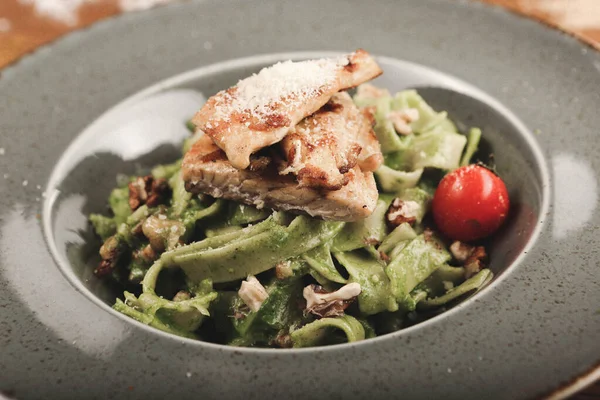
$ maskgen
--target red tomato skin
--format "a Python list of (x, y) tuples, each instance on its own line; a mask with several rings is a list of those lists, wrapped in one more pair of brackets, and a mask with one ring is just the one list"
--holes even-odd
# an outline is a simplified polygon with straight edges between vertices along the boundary
[(445, 176), (437, 187), (432, 203), (432, 209), (434, 220), (439, 230), (451, 239), (468, 242), (484, 238), (495, 232), (501, 225), (507, 217), (510, 205), (509, 197), (505, 184), (499, 177), (489, 170), (479, 165), (469, 165), (455, 170)]

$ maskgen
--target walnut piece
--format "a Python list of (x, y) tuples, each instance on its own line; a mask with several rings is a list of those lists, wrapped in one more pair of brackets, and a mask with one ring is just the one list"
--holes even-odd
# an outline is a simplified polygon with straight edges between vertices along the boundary
[(386, 222), (392, 227), (396, 227), (403, 223), (408, 223), (412, 226), (416, 221), (421, 210), (421, 206), (418, 202), (410, 200), (405, 201), (398, 198), (395, 198), (390, 205), (386, 214)]
[(152, 248), (153, 247), (149, 244), (144, 247), (144, 248), (137, 251), (133, 253), (132, 257), (136, 260), (140, 260), (147, 264), (150, 264), (155, 261), (158, 257), (156, 251)]
[(191, 294), (187, 291), (182, 290), (178, 292), (177, 292), (173, 298), (174, 303), (175, 302), (179, 302), (183, 301), (188, 300), (191, 298)]
[(238, 292), (239, 296), (242, 300), (252, 311), (257, 312), (260, 308), (263, 302), (267, 299), (268, 295), (265, 289), (255, 276), (249, 275), (245, 281), (242, 281), (241, 286)]
[(463, 265), (465, 269), (465, 278), (468, 279), (478, 273), (484, 266), (483, 262), (487, 257), (487, 256), (484, 246), (473, 246), (463, 242), (455, 241), (450, 246), (450, 251), (456, 261), (457, 261)]
[(125, 246), (123, 242), (116, 236), (111, 236), (104, 242), (99, 251), (102, 260), (98, 266), (94, 271), (94, 274), (99, 277), (103, 277), (109, 275), (115, 268), (117, 263), (123, 252)]
[(289, 348), (293, 347), (293, 343), (289, 334), (287, 333), (279, 333), (275, 338), (270, 341), (270, 345), (275, 346), (281, 348)]
[(305, 287), (303, 291), (303, 296), (306, 301), (306, 311), (315, 315), (321, 318), (339, 316), (344, 314), (344, 310), (352, 303), (361, 292), (361, 286), (357, 283), (351, 283), (346, 285), (334, 292), (326, 292), (321, 286), (312, 284)]
[(283, 261), (278, 263), (277, 263), (275, 267), (275, 274), (277, 278), (277, 279), (282, 280), (290, 277), (293, 276), (293, 271), (291, 267), (291, 262), (289, 261)]
[(467, 244), (459, 241), (455, 241), (448, 247), (451, 253), (455, 260), (459, 262), (464, 263), (471, 254), (473, 250), (473, 246)]
[(410, 123), (411, 123), (419, 119), (419, 110), (412, 108), (405, 109), (391, 112), (387, 115), (388, 120), (391, 121), (397, 133), (404, 135), (409, 135), (413, 133)]
[(185, 225), (181, 222), (167, 219), (165, 215), (160, 214), (158, 215), (153, 215), (147, 218), (142, 225), (142, 232), (148, 239), (152, 248), (158, 252), (162, 252), (166, 249), (170, 250), (176, 247), (179, 242), (180, 238), (185, 232)]
[(150, 207), (154, 207), (160, 204), (164, 201), (169, 190), (169, 187), (165, 179), (155, 179), (150, 175), (142, 177), (138, 177), (128, 185), (129, 191), (129, 205), (132, 211), (133, 211), (140, 207), (141, 205), (146, 204)]
[(482, 262), (479, 260), (474, 260), (474, 261), (464, 265), (465, 273), (465, 279), (468, 279), (480, 272), (483, 267)]

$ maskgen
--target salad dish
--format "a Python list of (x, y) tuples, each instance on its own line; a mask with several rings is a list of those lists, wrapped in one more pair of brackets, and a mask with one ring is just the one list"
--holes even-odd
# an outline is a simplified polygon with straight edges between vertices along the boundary
[(236, 346), (267, 347), (303, 347), (357, 341), (389, 333), (431, 317), (485, 286), (494, 275), (486, 266), (488, 255), (481, 241), (495, 232), (509, 214), (509, 197), (504, 183), (487, 165), (472, 164), (482, 133), (477, 127), (461, 134), (446, 112), (432, 109), (414, 89), (394, 93), (367, 83), (383, 72), (369, 52), (359, 50), (346, 56), (303, 61), (284, 61), (268, 67), (211, 97), (188, 123), (190, 135), (183, 144), (181, 159), (153, 167), (146, 175), (130, 176), (109, 195), (110, 214), (91, 214), (90, 221), (103, 243), (98, 252), (102, 259), (94, 270), (96, 278), (117, 281), (124, 289), (112, 308), (140, 322), (180, 336)]

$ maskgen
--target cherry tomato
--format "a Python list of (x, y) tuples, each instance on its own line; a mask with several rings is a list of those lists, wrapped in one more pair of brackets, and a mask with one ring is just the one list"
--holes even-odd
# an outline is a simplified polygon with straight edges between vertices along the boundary
[(509, 197), (505, 184), (499, 177), (489, 170), (479, 165), (469, 165), (455, 170), (445, 176), (441, 181), (435, 192), (432, 204), (432, 211), (435, 222), (440, 231), (451, 239), (465, 241), (471, 241), (487, 237), (497, 230), (506, 218), (509, 208)]

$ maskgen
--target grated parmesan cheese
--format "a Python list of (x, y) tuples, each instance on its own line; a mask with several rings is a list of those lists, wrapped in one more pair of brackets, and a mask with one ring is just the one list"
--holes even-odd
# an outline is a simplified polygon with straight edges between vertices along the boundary
[(238, 82), (236, 86), (228, 91), (223, 91), (218, 94), (215, 110), (215, 118), (228, 120), (230, 114), (248, 112), (260, 120), (273, 114), (277, 104), (283, 100), (292, 106), (304, 104), (307, 98), (315, 97), (335, 83), (337, 72), (349, 62), (347, 57), (341, 57), (334, 59), (325, 59), (296, 62), (288, 61), (280, 62)]

